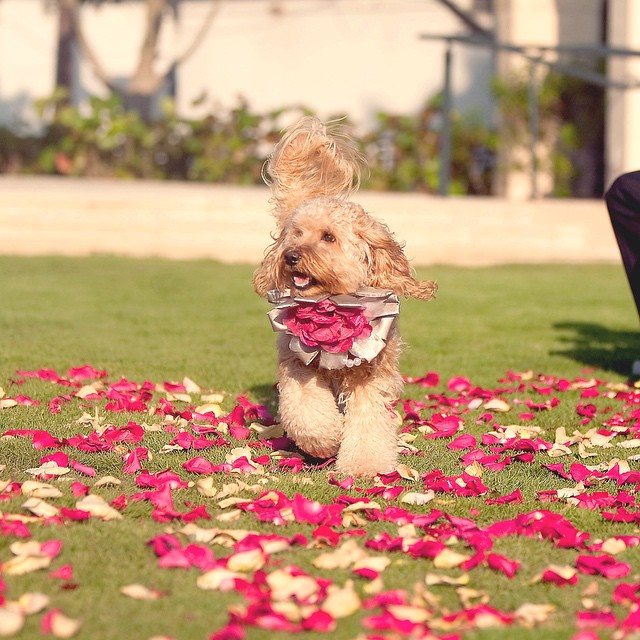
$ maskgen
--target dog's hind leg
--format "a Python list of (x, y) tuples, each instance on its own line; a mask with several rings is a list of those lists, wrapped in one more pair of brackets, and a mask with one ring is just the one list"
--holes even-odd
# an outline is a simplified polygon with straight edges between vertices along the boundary
[(327, 458), (337, 454), (342, 436), (343, 416), (339, 411), (329, 382), (318, 374), (317, 370), (311, 369), (295, 359), (284, 359), (279, 366), (279, 411), (281, 423), (287, 434), (303, 451), (315, 457)]

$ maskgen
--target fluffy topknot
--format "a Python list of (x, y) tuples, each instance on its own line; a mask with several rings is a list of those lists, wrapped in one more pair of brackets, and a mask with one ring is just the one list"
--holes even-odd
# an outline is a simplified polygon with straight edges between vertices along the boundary
[(274, 212), (278, 226), (282, 227), (293, 210), (304, 201), (322, 196), (347, 197), (359, 188), (361, 170), (365, 162), (356, 145), (343, 126), (335, 122), (326, 125), (317, 118), (310, 116), (303, 118), (287, 130), (267, 161), (264, 168), (263, 175), (265, 182), (271, 187)]

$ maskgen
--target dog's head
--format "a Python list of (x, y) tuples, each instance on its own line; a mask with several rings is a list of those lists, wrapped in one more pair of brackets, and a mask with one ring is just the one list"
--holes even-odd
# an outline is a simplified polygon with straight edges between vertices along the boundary
[(263, 263), (254, 276), (254, 288), (263, 298), (271, 289), (288, 290), (295, 296), (306, 296), (349, 294), (364, 286), (389, 289), (398, 294), (427, 300), (435, 296), (436, 284), (430, 281), (415, 281), (401, 246), (394, 238), (386, 226), (367, 214), (362, 207), (349, 201), (348, 196), (357, 189), (363, 159), (352, 139), (339, 129), (328, 130), (317, 118), (307, 117), (287, 131), (266, 164), (266, 178), (271, 187), (278, 232), (275, 242), (268, 250)]
[(357, 204), (334, 197), (321, 197), (309, 200), (296, 208), (286, 221), (273, 245), (268, 250), (262, 265), (254, 276), (254, 288), (263, 297), (271, 289), (291, 290), (292, 295), (306, 297), (322, 294), (335, 295), (352, 293), (364, 286), (390, 289), (399, 295), (415, 297), (426, 300), (435, 296), (436, 284), (430, 281), (416, 281), (401, 246), (394, 238), (386, 226), (369, 215)]

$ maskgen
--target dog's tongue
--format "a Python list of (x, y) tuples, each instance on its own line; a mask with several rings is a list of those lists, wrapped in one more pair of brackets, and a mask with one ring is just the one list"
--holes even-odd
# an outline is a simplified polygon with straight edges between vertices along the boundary
[(294, 285), (298, 288), (303, 288), (309, 285), (310, 281), (310, 277), (302, 274), (294, 274), (293, 279)]

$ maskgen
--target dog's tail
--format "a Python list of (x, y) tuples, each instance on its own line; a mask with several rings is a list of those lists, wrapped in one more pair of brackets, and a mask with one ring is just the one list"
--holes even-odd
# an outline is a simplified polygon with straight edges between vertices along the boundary
[(333, 122), (326, 126), (318, 118), (309, 116), (302, 119), (286, 131), (267, 161), (263, 170), (263, 178), (271, 189), (275, 215), (278, 225), (282, 226), (293, 209), (306, 200), (323, 196), (342, 196), (346, 197), (358, 189), (360, 181), (360, 172), (365, 160), (352, 139), (339, 124)]

